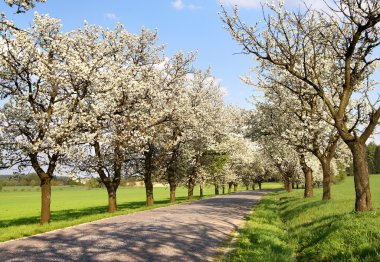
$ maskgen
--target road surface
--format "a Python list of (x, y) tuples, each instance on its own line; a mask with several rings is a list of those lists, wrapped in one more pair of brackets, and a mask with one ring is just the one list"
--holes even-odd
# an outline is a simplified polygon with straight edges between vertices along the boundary
[(145, 211), (109, 218), (46, 233), (16, 240), (0, 243), (0, 261), (147, 261), (171, 262), (184, 261), (210, 261), (217, 254), (218, 249), (243, 222), (245, 217), (266, 191), (246, 191), (237, 193)]

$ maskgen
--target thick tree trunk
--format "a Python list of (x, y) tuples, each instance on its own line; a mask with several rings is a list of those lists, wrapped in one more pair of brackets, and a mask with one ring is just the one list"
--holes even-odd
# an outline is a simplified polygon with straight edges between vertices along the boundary
[(253, 181), (252, 186), (252, 190), (255, 190), (255, 183)]
[(303, 156), (302, 154), (300, 157), (300, 164), (302, 168), (303, 174), (304, 172), (305, 182), (304, 197), (307, 198), (313, 197), (313, 178), (312, 174), (313, 170), (307, 165), (304, 154)]
[(228, 194), (230, 194), (232, 189), (233, 184), (234, 183), (230, 182), (228, 184)]
[(193, 169), (192, 173), (189, 178), (188, 183), (188, 197), (187, 197), (189, 200), (193, 198), (193, 194), (194, 188), (196, 182), (196, 178), (198, 178), (200, 167), (201, 169), (201, 157), (200, 155), (196, 155), (194, 168)]
[(146, 205), (148, 206), (152, 206), (154, 205), (153, 188), (153, 183), (151, 174), (147, 174), (144, 179), (145, 186), (146, 192)]
[(168, 181), (170, 189), (170, 203), (173, 204), (174, 204), (176, 199), (175, 195), (176, 193), (176, 185), (177, 187), (176, 180), (175, 169), (171, 166), (170, 165), (167, 172), (168, 176)]
[(322, 200), (330, 200), (331, 198), (331, 179), (332, 175), (331, 168), (331, 159), (327, 158), (320, 158), (321, 166), (322, 164), (323, 180), (322, 184), (323, 188), (323, 193)]
[(51, 194), (51, 178), (49, 177), (45, 177), (47, 178), (41, 179), (41, 210), (40, 225), (50, 223), (50, 214)]
[(260, 181), (258, 181), (258, 185), (260, 190), (262, 189), (262, 182)]
[(151, 149), (150, 149), (144, 153), (145, 155), (145, 163), (144, 169), (145, 167), (144, 177), (144, 181), (146, 192), (146, 205), (148, 206), (152, 206), (154, 205), (153, 188), (153, 181), (152, 177), (153, 169), (153, 154)]
[(106, 185), (108, 194), (108, 212), (112, 213), (116, 211), (117, 209), (116, 192), (116, 190), (114, 186), (110, 185)]
[(173, 183), (168, 184), (170, 185), (170, 203), (173, 204), (175, 203), (176, 198), (175, 193), (176, 195), (176, 185), (177, 184)]
[(29, 155), (30, 160), (33, 168), (39, 177), (41, 184), (40, 183), (41, 191), (41, 209), (40, 224), (46, 224), (50, 223), (50, 215), (51, 195), (51, 182), (56, 165), (58, 158), (58, 154), (54, 154), (51, 158), (46, 172), (42, 169), (38, 161), (38, 154), (34, 153)]
[(219, 184), (215, 184), (215, 195), (219, 195)]
[(291, 180), (289, 179), (291, 178), (285, 177), (284, 182), (285, 190), (288, 192), (292, 192), (293, 189)]
[(193, 193), (194, 189), (195, 181), (192, 177), (190, 177), (188, 183), (188, 197), (187, 197), (189, 200), (193, 198)]
[(200, 183), (200, 188), (199, 186), (200, 190), (200, 197), (203, 197), (204, 196), (203, 187), (203, 183)]
[(347, 143), (352, 153), (354, 166), (354, 177), (356, 197), (355, 204), (355, 210), (360, 212), (372, 210), (372, 204), (369, 180), (368, 166), (367, 162), (365, 144), (357, 141)]
[(234, 192), (237, 192), (238, 184), (234, 183)]

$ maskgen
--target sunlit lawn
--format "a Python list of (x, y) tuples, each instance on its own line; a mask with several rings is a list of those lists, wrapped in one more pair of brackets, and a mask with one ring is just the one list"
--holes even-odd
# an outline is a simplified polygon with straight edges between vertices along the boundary
[(229, 256), (224, 261), (380, 261), (380, 203), (380, 175), (371, 175), (371, 188), (374, 207), (374, 211), (361, 214), (353, 212), (355, 196), (353, 177), (347, 177), (345, 181), (332, 187), (332, 201), (321, 201), (322, 189), (315, 189), (315, 197), (311, 199), (303, 199), (303, 190), (296, 190), (292, 193), (278, 192), (265, 197), (250, 217), (240, 235), (237, 244), (237, 249)]

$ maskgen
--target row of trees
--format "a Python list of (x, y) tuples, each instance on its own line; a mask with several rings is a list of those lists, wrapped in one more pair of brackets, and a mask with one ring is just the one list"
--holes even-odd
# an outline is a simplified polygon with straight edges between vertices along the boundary
[[(262, 182), (264, 160), (257, 154), (254, 144), (243, 136), (242, 125), (245, 112), (239, 108), (223, 105), (223, 91), (209, 70), (203, 71), (194, 68), (195, 55), (191, 53), (186, 55), (180, 52), (170, 58), (166, 56), (164, 47), (157, 45), (157, 33), (143, 28), (139, 34), (131, 34), (120, 23), (112, 30), (93, 25), (84, 24), (83, 28), (66, 33), (62, 33), (60, 20), (36, 13), (31, 28), (20, 29), (4, 17), (2, 21), (0, 59), (0, 94), (4, 103), (0, 109), (0, 136), (1, 162), (3, 168), (17, 167), (21, 170), (31, 166), (39, 178), (41, 187), (41, 224), (50, 222), (51, 181), (59, 174), (73, 174), (79, 176), (97, 176), (106, 189), (108, 197), (108, 212), (114, 212), (117, 208), (117, 190), (123, 177), (138, 176), (143, 178), (146, 191), (146, 205), (154, 205), (153, 181), (166, 181), (170, 187), (170, 201), (174, 202), (177, 185), (186, 185), (188, 189), (188, 199), (192, 198), (195, 185), (199, 184), (202, 197), (204, 184), (211, 182), (215, 187), (215, 193), (224, 192), (227, 185), (229, 191), (244, 179), (245, 184)], [(34, 1), (8, 1), (8, 5), (17, 5), (18, 12), (23, 12), (34, 6)]]
[[(283, 1), (264, 5), (264, 21), (255, 25), (248, 25), (241, 20), (236, 7), (231, 15), (223, 6), (221, 17), (231, 36), (243, 47), (243, 52), (254, 56), (258, 63), (258, 79), (255, 84), (250, 78), (245, 79), (247, 83), (254, 84), (264, 91), (265, 97), (258, 105), (257, 114), (252, 117), (252, 138), (260, 140), (265, 151), (282, 171), (286, 186), (294, 167), (293, 163), (299, 162), (306, 181), (305, 197), (312, 196), (311, 182), (313, 169), (310, 164), (308, 155), (316, 157), (321, 164), (323, 176), (323, 199), (328, 200), (331, 196), (330, 186), (331, 182), (332, 164), (334, 158), (344, 162), (347, 147), (353, 160), (356, 196), (355, 211), (366, 211), (372, 208), (371, 193), (369, 183), (369, 176), (365, 146), (366, 142), (373, 133), (380, 117), (380, 112), (377, 85), (373, 78), (377, 63), (380, 59), (377, 52), (380, 41), (380, 2), (376, 0), (335, 0), (327, 11), (315, 10), (305, 4), (304, 8), (294, 12), (285, 9)], [(254, 127), (258, 122), (260, 127)]]

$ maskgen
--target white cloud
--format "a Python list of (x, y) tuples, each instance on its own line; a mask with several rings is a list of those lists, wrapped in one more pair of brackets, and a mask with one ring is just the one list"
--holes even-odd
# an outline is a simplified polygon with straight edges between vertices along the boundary
[(105, 13), (105, 17), (110, 20), (118, 20), (119, 19), (117, 15), (113, 13)]
[(193, 4), (186, 4), (181, 0), (175, 0), (171, 2), (172, 5), (175, 9), (180, 10), (186, 9), (195, 10), (200, 8), (200, 7)]
[(172, 2), (172, 5), (175, 9), (180, 10), (184, 9), (185, 6), (182, 0), (176, 0)]

